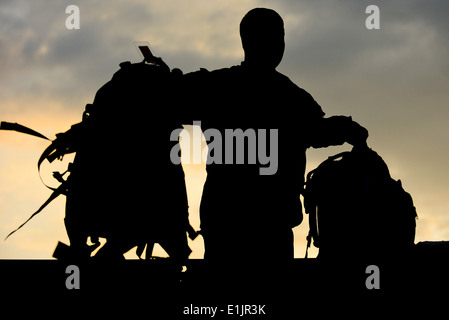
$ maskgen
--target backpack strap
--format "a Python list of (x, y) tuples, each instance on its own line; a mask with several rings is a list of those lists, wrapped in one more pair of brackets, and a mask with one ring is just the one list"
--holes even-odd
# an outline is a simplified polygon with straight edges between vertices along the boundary
[(318, 242), (317, 219), (316, 220), (317, 211), (317, 207), (315, 202), (313, 198), (312, 178), (315, 172), (318, 168), (311, 171), (307, 174), (306, 187), (303, 192), (305, 200), (304, 204), (306, 213), (309, 215), (309, 232), (306, 238), (307, 240), (307, 245), (305, 255), (305, 259), (309, 258), (308, 257), (308, 250), (310, 247), (313, 239), (314, 246), (317, 246)]
[(60, 195), (62, 194), (66, 194), (67, 186), (67, 182), (63, 182), (57, 189), (56, 188), (44, 204), (35, 212), (23, 223), (16, 229), (10, 233), (9, 233), (5, 239), (6, 240), (14, 233), (20, 229), (35, 216), (39, 213), (50, 203)]
[(306, 260), (308, 257), (308, 250), (310, 247), (313, 239), (313, 243), (315, 247), (319, 248), (319, 238), (317, 226), (317, 221), (316, 216), (317, 214), (316, 207), (314, 211), (309, 213), (309, 232), (306, 238), (307, 240), (307, 244), (305, 256)]
[(39, 177), (44, 185), (51, 190), (54, 191), (57, 189), (51, 187), (44, 182), (42, 178), (40, 170), (43, 162), (47, 159), (50, 164), (56, 159), (62, 160), (63, 156), (77, 151), (76, 148), (77, 141), (82, 134), (85, 129), (86, 125), (86, 120), (90, 115), (92, 111), (92, 105), (88, 104), (83, 115), (83, 121), (73, 125), (71, 127), (67, 132), (61, 133), (56, 134), (56, 139), (44, 150), (39, 159), (37, 164)]

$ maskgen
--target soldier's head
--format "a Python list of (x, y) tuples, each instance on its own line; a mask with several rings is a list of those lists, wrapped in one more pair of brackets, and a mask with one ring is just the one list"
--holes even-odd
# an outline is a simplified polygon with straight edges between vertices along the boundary
[(283, 56), (285, 47), (284, 36), (285, 36), (283, 20), (277, 12), (273, 10), (264, 8), (256, 8), (251, 10), (245, 15), (240, 24), (240, 34), (245, 55), (245, 62), (249, 65), (259, 68), (270, 69), (275, 69), (281, 61)]

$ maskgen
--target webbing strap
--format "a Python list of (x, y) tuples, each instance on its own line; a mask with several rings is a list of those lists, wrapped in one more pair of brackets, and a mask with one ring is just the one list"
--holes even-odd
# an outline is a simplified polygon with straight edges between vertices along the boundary
[(58, 188), (53, 191), (53, 192), (44, 204), (35, 212), (22, 224), (16, 229), (10, 233), (9, 233), (5, 239), (5, 241), (14, 233), (20, 229), (27, 223), (35, 216), (39, 213), (50, 203), (60, 195), (65, 194), (66, 190), (66, 183), (62, 183)]
[(13, 123), (2, 121), (0, 124), (0, 130), (5, 130), (16, 131), (18, 132), (27, 134), (44, 139), (49, 140), (51, 139), (49, 139), (40, 133), (36, 131), (24, 126), (17, 123)]
[(56, 140), (55, 140), (46, 148), (40, 157), (37, 164), (39, 177), (42, 183), (48, 188), (54, 191), (58, 189), (51, 187), (45, 183), (43, 179), (42, 178), (40, 169), (41, 167), (41, 165), (45, 159), (49, 159), (49, 162), (51, 162), (54, 160), (49, 158), (49, 156), (55, 152), (57, 148), (56, 144)]

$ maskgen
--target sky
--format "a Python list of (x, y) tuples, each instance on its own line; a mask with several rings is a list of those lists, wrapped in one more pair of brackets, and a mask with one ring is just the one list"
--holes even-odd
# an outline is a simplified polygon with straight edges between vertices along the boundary
[[(449, 89), (449, 38), (449, 2), (445, 0), (398, 0), (394, 1), (334, 0), (303, 1), (299, 0), (230, 0), (226, 1), (206, 0), (177, 1), (169, 0), (88, 1), (34, 0), (0, 0), (0, 120), (19, 123), (30, 127), (53, 139), (56, 133), (68, 130), (72, 124), (80, 121), (85, 105), (92, 102), (96, 91), (110, 79), (122, 61), (140, 62), (141, 58), (133, 41), (149, 41), (154, 55), (162, 57), (169, 66), (180, 68), (185, 73), (204, 68), (211, 70), (239, 64), (244, 59), (237, 27), (245, 13), (255, 7), (267, 7), (275, 10), (284, 18), (286, 34), (286, 49), (283, 60), (277, 69), (311, 94), (328, 115), (348, 115), (369, 130), (368, 145), (380, 155), (388, 165), (393, 179), (401, 179), (405, 190), (412, 195), (418, 214), (416, 242), (449, 240), (449, 147)], [(14, 132), (0, 131), (0, 259), (49, 259), (58, 241), (68, 242), (63, 223), (65, 199), (60, 197), (6, 242), (2, 240), (28, 217), (50, 196), (50, 191), (43, 186), (37, 173), (36, 162), (49, 142)], [(198, 210), (202, 187), (206, 175), (204, 165), (184, 165), (192, 226), (199, 227)], [(307, 172), (329, 156), (350, 148), (349, 144), (338, 147), (307, 151)], [(304, 257), (308, 224), (306, 220), (295, 229), (295, 257)], [(80, 29), (66, 29), (66, 8), (74, 4), (80, 9)], [(51, 171), (64, 171), (72, 157), (67, 157), (60, 163), (42, 166), (42, 176), (45, 181), (56, 186), (51, 176)], [(367, 30), (365, 22), (369, 15), (365, 12), (369, 5), (379, 6), (380, 29)], [(193, 250), (191, 258), (201, 258), (204, 250), (202, 239), (190, 243)], [(135, 258), (131, 251), (126, 257)]]

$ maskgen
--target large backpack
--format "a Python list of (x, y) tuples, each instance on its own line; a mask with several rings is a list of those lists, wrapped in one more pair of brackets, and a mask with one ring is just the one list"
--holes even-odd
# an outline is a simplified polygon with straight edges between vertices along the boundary
[(184, 261), (191, 251), (187, 244), (186, 231), (194, 238), (195, 234), (189, 223), (187, 197), (182, 166), (171, 163), (170, 151), (178, 141), (170, 141), (171, 132), (182, 127), (182, 107), (172, 98), (182, 73), (179, 69), (171, 73), (166, 65), (161, 66), (152, 64), (123, 62), (111, 80), (98, 90), (93, 103), (87, 105), (81, 122), (74, 125), (66, 132), (57, 135), (57, 139), (45, 150), (38, 162), (38, 168), (46, 159), (50, 162), (69, 153), (76, 152), (75, 158), (69, 169), (70, 174), (65, 180), (59, 172), (54, 175), (62, 183), (47, 201), (30, 219), (38, 213), (50, 202), (60, 194), (67, 195), (65, 224), (73, 251), (78, 256), (88, 254), (95, 246), (86, 249), (86, 238), (98, 243), (98, 237), (107, 238), (107, 247), (120, 254), (138, 245), (138, 254), (142, 253), (143, 248), (147, 243), (151, 254), (152, 244), (160, 243), (171, 257)]
[(378, 154), (370, 149), (356, 151), (344, 152), (330, 157), (308, 174), (304, 196), (306, 214), (308, 212), (310, 230), (307, 238), (309, 247), (312, 241), (319, 250), (318, 258), (346, 258), (355, 259), (378, 258), (382, 259), (407, 253), (413, 247), (414, 243), (417, 214), (411, 196), (403, 188), (400, 180), (397, 181), (391, 178), (387, 165)]

